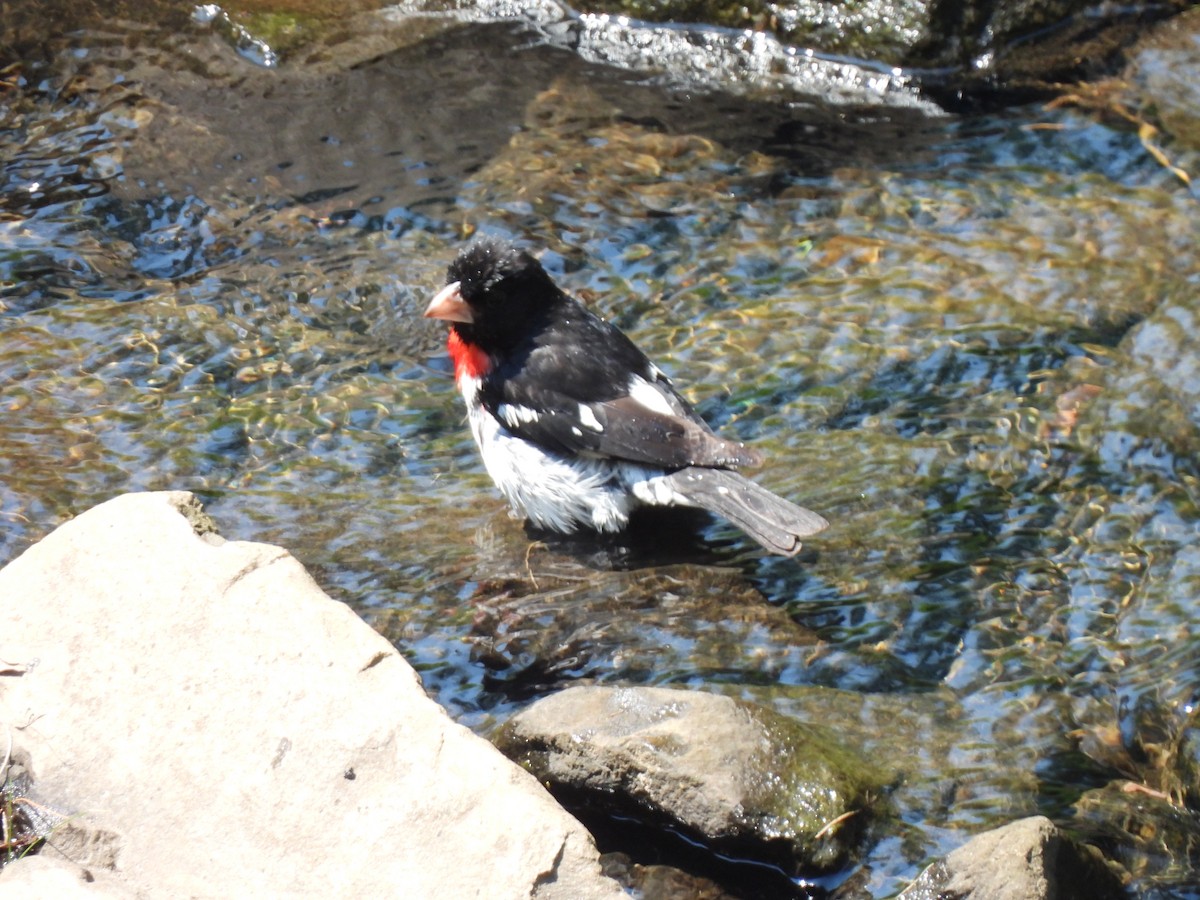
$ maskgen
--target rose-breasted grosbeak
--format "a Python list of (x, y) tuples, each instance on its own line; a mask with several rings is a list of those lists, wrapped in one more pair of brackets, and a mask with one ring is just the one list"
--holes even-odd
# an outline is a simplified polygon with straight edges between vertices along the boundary
[(608, 532), (621, 530), (638, 505), (699, 507), (729, 519), (771, 552), (790, 555), (800, 550), (800, 539), (828, 527), (822, 516), (783, 499), (732, 470), (761, 460), (747, 445), (718, 437), (674, 388), (666, 376), (616, 327), (602, 320), (557, 287), (535, 258), (505, 242), (482, 238), (461, 251), (448, 269), (448, 283), (431, 301), (424, 316), (450, 321), (449, 349), (458, 387), (466, 402), (471, 428), (488, 472), (510, 504), (538, 527), (569, 534), (582, 527)]

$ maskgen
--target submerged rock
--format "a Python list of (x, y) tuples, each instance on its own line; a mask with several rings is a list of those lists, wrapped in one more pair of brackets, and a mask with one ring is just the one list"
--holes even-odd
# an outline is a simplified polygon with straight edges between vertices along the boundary
[[(144, 897), (279, 894), (355, 897), (381, 896), (619, 897), (622, 891), (601, 873), (592, 838), (534, 780), (460, 725), (425, 695), (413, 668), (346, 606), (329, 598), (285, 549), (221, 539), (191, 493), (170, 492), (119, 496), (67, 523), (0, 571), (6, 625), (0, 637), (0, 719), (16, 742), (15, 756), (33, 776), (33, 798), (40, 809), (57, 812), (43, 852), (104, 876), (104, 884)], [(22, 868), (38, 885), (70, 881), (75, 875)]]
[(727, 892), (717, 883), (701, 876), (694, 875), (673, 867), (661, 865), (645, 865), (634, 863), (628, 855), (618, 852), (602, 855), (601, 862), (605, 873), (617, 880), (635, 896), (647, 900), (739, 900), (739, 895)]
[(1200, 150), (1200, 90), (1194, 75), (1200, 64), (1200, 9), (1194, 6), (1189, 10), (1150, 31), (1129, 54), (1129, 63), (1121, 74), (1122, 102), (1155, 123), (1161, 130), (1191, 151)]
[[(720, 673), (738, 665), (739, 654), (753, 653), (763, 679), (776, 678), (817, 652), (815, 638), (779, 608), (770, 605), (739, 573), (713, 567), (683, 564), (633, 571), (599, 571), (567, 566), (547, 552), (536, 557), (550, 559), (539, 568), (536, 588), (526, 580), (512, 578), (485, 584), (472, 602), (475, 612), (470, 639), (475, 657), (487, 667), (491, 689), (516, 697), (545, 693), (563, 680), (588, 678), (637, 682), (660, 672), (687, 670)], [(629, 647), (653, 634), (659, 635), (659, 651), (651, 656), (629, 653)], [(679, 621), (688, 621), (688, 640), (677, 640)]]
[(575, 687), (539, 700), (509, 721), (496, 737), (497, 746), (555, 789), (611, 814), (667, 826), (728, 855), (763, 860), (793, 873), (823, 871), (845, 864), (853, 854), (885, 778), (870, 764), (819, 727), (788, 719), (764, 708), (722, 696), (674, 689)]
[(1106, 852), (1133, 878), (1135, 897), (1194, 897), (1200, 886), (1200, 875), (1195, 864), (1195, 855), (1200, 833), (1195, 812), (1186, 805), (1173, 801), (1169, 794), (1139, 782), (1115, 780), (1103, 786), (1086, 792), (1076, 802), (1072, 827), (1088, 837), (1092, 843), (1106, 848)]

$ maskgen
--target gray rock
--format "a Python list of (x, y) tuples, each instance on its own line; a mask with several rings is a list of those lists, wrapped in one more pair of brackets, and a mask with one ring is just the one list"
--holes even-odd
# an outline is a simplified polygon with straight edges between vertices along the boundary
[(1037, 815), (976, 836), (927, 869), (899, 895), (898, 900), (1111, 900), (1124, 897), (1119, 879), (1107, 867), (1097, 850), (1077, 844), (1045, 817)]
[(64, 525), (0, 571), (6, 625), (0, 636), (0, 742), (11, 732), (40, 804), (69, 817), (50, 833), (44, 853), (112, 876), (117, 885), (144, 897), (264, 895), (583, 898), (623, 896), (616, 883), (602, 876), (592, 838), (528, 775), (450, 718), (422, 692), (416, 672), (349, 608), (325, 595), (296, 560), (276, 546), (221, 540), (191, 494), (176, 492), (119, 496)]
[(882, 791), (882, 778), (874, 767), (819, 728), (780, 716), (762, 707), (718, 695), (659, 688), (575, 687), (539, 700), (510, 720), (495, 738), (498, 746), (545, 782), (614, 813), (669, 824), (719, 849), (777, 864), (792, 872), (826, 869), (846, 863), (871, 813), (871, 803)]

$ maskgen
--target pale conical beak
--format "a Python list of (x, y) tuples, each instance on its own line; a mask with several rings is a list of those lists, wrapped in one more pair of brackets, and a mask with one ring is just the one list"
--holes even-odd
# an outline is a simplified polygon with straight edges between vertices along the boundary
[(424, 317), (441, 319), (447, 321), (469, 324), (473, 322), (473, 316), (469, 307), (460, 294), (460, 282), (452, 282), (439, 291), (432, 299), (424, 313)]

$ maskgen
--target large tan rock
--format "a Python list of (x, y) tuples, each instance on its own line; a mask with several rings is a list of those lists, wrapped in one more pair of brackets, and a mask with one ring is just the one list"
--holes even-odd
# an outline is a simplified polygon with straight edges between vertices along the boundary
[(131, 900), (137, 896), (132, 890), (121, 885), (111, 873), (93, 868), (86, 868), (48, 854), (24, 856), (6, 864), (0, 872), (0, 898), (52, 898), (56, 900)]
[(64, 856), (143, 896), (243, 896), (577, 898), (622, 896), (615, 883), (601, 876), (592, 839), (533, 779), (479, 738), (453, 722), (425, 695), (411, 666), (347, 607), (325, 595), (296, 560), (276, 546), (221, 540), (190, 493), (121, 495), (64, 525), (0, 571), (4, 627), (0, 634), (0, 723), (13, 734), (17, 755), (31, 772), (37, 801), (71, 817), (49, 842)]

